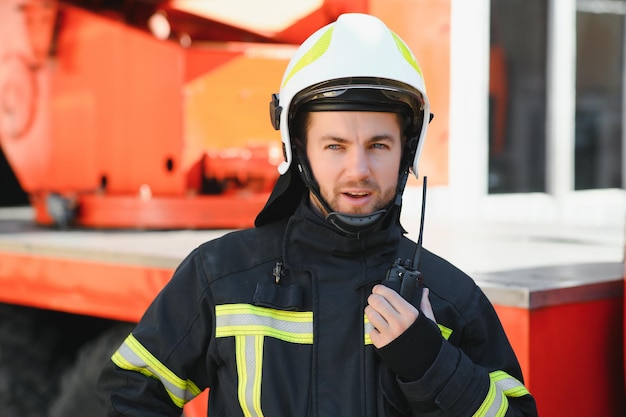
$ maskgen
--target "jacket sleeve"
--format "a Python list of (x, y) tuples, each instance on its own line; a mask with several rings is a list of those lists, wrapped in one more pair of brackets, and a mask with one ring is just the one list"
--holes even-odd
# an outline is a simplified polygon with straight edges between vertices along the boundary
[(202, 269), (202, 265), (195, 250), (180, 265), (169, 282), (151, 304), (136, 327), (106, 364), (98, 383), (99, 394), (107, 407), (107, 416), (148, 417), (180, 416), (184, 405), (209, 385), (210, 374), (206, 356), (212, 327), (212, 313), (203, 301), (207, 294), (207, 285)]
[[(433, 360), (414, 353), (406, 362), (425, 360), (429, 360), (431, 365), (418, 366), (426, 371), (417, 379), (403, 379), (400, 375), (396, 379), (399, 387), (415, 416), (474, 416), (478, 417), (496, 415), (511, 417), (529, 417), (537, 415), (534, 399), (525, 387), (519, 364), (493, 307), (479, 288), (475, 286), (469, 303), (462, 313), (466, 324), (460, 329), (447, 329), (452, 332), (459, 331), (461, 336), (446, 338), (449, 334), (440, 326), (413, 326), (423, 332), (434, 332), (441, 339), (439, 350)], [(413, 338), (424, 341), (432, 340), (432, 334)], [(415, 342), (411, 348), (412, 352), (420, 352), (419, 342)]]

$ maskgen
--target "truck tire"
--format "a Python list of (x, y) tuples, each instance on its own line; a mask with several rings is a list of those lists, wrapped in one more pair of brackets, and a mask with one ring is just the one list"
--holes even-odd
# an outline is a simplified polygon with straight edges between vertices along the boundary
[(56, 400), (52, 403), (48, 417), (88, 416), (93, 417), (105, 417), (106, 409), (97, 395), (96, 390), (97, 381), (103, 366), (136, 325), (128, 323), (120, 323), (113, 326), (91, 341), (85, 344), (78, 353), (75, 363), (62, 374), (60, 385), (60, 392)]
[(58, 347), (62, 338), (57, 328), (50, 325), (50, 315), (45, 311), (4, 304), (0, 304), (0, 414), (4, 417), (45, 417), (49, 404), (57, 396), (59, 375), (69, 362), (69, 358), (64, 358)]

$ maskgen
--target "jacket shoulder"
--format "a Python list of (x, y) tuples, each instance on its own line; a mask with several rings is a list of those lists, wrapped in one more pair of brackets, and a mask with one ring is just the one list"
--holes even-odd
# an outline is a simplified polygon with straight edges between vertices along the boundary
[(286, 221), (280, 221), (258, 227), (235, 231), (213, 240), (204, 243), (196, 250), (196, 254), (209, 276), (218, 277), (247, 270), (264, 263), (272, 261), (282, 256), (282, 244)]
[(471, 303), (476, 295), (477, 286), (474, 280), (467, 274), (445, 259), (423, 248), (420, 269), (424, 280), (424, 284), (430, 289), (430, 291), (451, 304), (462, 310)]

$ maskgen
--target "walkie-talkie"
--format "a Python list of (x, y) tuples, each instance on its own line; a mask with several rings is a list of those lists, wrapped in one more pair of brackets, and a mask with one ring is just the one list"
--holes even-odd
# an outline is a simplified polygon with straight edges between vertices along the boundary
[[(420, 224), (419, 234), (413, 260), (407, 259), (397, 258), (391, 267), (387, 272), (385, 280), (389, 286), (399, 292), (402, 297), (411, 302), (416, 288), (422, 287), (422, 275), (419, 270), (420, 268), (420, 260), (422, 245), (423, 231), (425, 215), (425, 208), (427, 184), (427, 177), (424, 175), (422, 187), (422, 202)], [(421, 288), (417, 297), (418, 303), (421, 301)]]

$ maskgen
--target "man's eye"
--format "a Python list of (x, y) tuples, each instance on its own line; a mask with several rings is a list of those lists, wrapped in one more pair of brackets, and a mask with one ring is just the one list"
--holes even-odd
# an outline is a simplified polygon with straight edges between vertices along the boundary
[(333, 150), (337, 150), (341, 149), (340, 145), (336, 144), (329, 144), (327, 147), (327, 149)]
[(372, 148), (379, 149), (386, 149), (389, 147), (386, 144), (382, 143), (374, 143), (373, 145), (372, 143)]

